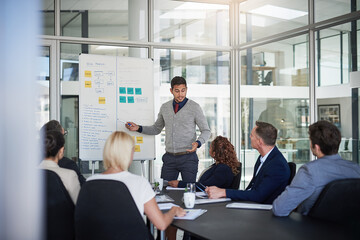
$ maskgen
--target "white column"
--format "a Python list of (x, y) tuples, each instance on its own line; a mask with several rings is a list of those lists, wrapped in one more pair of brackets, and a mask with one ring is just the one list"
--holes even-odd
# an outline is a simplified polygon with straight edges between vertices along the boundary
[(30, 1), (26, 0), (1, 0), (0, 5), (0, 63), (1, 81), (0, 94), (2, 99), (0, 103), (0, 208), (0, 239), (14, 240), (19, 239), (43, 239), (42, 232), (41, 210), (43, 205), (41, 192), (42, 184), (39, 174), (36, 168), (41, 159), (39, 152), (40, 147), (37, 141), (37, 131), (35, 126), (36, 96), (36, 77), (38, 48), (39, 42), (37, 37), (40, 33), (40, 4), (39, 0)]
[[(147, 1), (143, 0), (128, 0), (128, 32), (130, 41), (147, 41), (148, 33), (148, 28), (147, 19), (148, 15), (147, 8)], [(129, 56), (132, 57), (146, 58), (147, 51), (142, 51), (142, 53), (139, 49), (129, 48)]]

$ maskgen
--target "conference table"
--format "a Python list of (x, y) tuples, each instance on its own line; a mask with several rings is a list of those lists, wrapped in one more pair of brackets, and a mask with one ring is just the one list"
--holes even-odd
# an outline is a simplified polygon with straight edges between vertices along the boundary
[[(293, 211), (289, 217), (278, 217), (274, 216), (271, 210), (232, 209), (225, 206), (231, 202), (222, 202), (220, 203), (213, 203), (197, 205), (193, 208), (205, 209), (208, 211), (194, 220), (174, 220), (172, 223), (173, 226), (183, 230), (198, 238), (203, 239), (217, 240), (238, 239), (307, 239), (360, 239), (360, 236), (349, 230), (347, 227), (330, 222), (323, 221), (302, 215)], [(174, 204), (185, 207), (182, 201), (183, 191), (175, 190), (165, 190), (162, 192), (175, 200)]]

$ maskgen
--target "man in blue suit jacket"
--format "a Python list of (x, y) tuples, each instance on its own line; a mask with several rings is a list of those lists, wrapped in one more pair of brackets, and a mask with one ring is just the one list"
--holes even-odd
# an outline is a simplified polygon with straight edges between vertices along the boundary
[(216, 198), (227, 197), (236, 200), (251, 201), (260, 203), (271, 204), (284, 190), (288, 183), (290, 176), (290, 170), (287, 161), (275, 145), (277, 136), (277, 130), (275, 127), (268, 123), (257, 121), (255, 127), (253, 128), (250, 136), (251, 140), (251, 146), (259, 152), (260, 154), (255, 164), (253, 177), (245, 191), (243, 190), (221, 189), (214, 186), (206, 188), (209, 198)]

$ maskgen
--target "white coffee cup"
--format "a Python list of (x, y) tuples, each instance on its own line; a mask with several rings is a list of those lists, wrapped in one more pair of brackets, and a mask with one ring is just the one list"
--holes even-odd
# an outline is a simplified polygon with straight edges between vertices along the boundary
[(185, 192), (183, 197), (184, 199), (184, 203), (186, 208), (193, 208), (195, 204), (195, 192)]

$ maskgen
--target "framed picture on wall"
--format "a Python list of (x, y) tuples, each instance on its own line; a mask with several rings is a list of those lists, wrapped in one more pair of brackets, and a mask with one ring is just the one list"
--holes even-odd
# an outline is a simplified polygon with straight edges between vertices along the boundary
[(300, 106), (296, 107), (296, 127), (300, 128), (305, 127), (305, 128), (309, 126), (310, 124), (309, 107), (307, 106)]
[(339, 128), (341, 127), (340, 110), (340, 105), (338, 104), (334, 104), (332, 105), (319, 105), (318, 108), (318, 120), (326, 120), (332, 123)]

